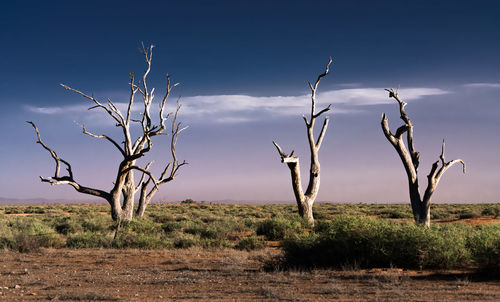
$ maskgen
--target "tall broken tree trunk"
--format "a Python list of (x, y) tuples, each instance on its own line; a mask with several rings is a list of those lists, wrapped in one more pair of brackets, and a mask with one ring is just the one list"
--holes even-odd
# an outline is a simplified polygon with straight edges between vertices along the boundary
[[(463, 173), (465, 173), (465, 163), (461, 159), (457, 159), (446, 162), (444, 157), (445, 147), (445, 142), (443, 139), (440, 160), (433, 163), (431, 170), (428, 176), (428, 184), (422, 199), (419, 189), (418, 174), (420, 152), (415, 151), (413, 139), (413, 125), (405, 111), (406, 103), (401, 100), (398, 95), (398, 91), (385, 89), (389, 92), (389, 97), (395, 99), (399, 105), (400, 116), (405, 124), (399, 127), (394, 135), (390, 131), (386, 115), (382, 113), (381, 124), (383, 133), (396, 150), (404, 166), (408, 179), (410, 200), (415, 222), (426, 227), (430, 227), (430, 211), (431, 199), (441, 177), (447, 169), (456, 163), (461, 163), (463, 166)], [(408, 149), (406, 147), (402, 137), (406, 133)], [(441, 167), (438, 166), (441, 161)]]
[(325, 68), (325, 72), (319, 75), (314, 85), (308, 82), (311, 92), (311, 111), (309, 120), (303, 115), (306, 126), (311, 159), (310, 160), (309, 183), (305, 193), (303, 193), (300, 173), (299, 158), (294, 155), (294, 150), (288, 156), (274, 140), (273, 142), (281, 158), (281, 162), (286, 164), (290, 170), (292, 182), (292, 186), (297, 204), (299, 215), (307, 220), (310, 225), (314, 227), (313, 206), (319, 190), (320, 182), (320, 165), (318, 157), (318, 153), (328, 126), (329, 117), (325, 117), (320, 134), (316, 140), (314, 136), (314, 127), (316, 119), (322, 114), (330, 110), (331, 105), (323, 109), (316, 113), (316, 93), (320, 80), (329, 73), (329, 68), (332, 62), (331, 57)]

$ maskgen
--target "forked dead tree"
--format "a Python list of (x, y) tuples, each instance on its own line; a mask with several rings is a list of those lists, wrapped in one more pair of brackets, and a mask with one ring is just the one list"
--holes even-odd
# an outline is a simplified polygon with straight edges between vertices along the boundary
[(325, 117), (321, 130), (317, 139), (314, 137), (314, 127), (316, 119), (322, 114), (330, 110), (330, 105), (316, 113), (316, 93), (320, 80), (328, 74), (332, 61), (331, 57), (325, 68), (325, 72), (319, 75), (314, 85), (308, 82), (311, 93), (311, 110), (309, 120), (303, 115), (306, 127), (311, 159), (310, 164), (309, 183), (305, 193), (303, 192), (300, 173), (299, 158), (295, 156), (293, 149), (290, 154), (286, 154), (278, 144), (273, 141), (273, 143), (279, 153), (281, 158), (281, 162), (286, 164), (290, 170), (293, 189), (298, 208), (299, 215), (307, 220), (310, 225), (314, 225), (313, 209), (312, 208), (319, 190), (320, 182), (320, 165), (318, 156), (318, 152), (323, 141), (328, 126), (329, 116)]
[[(50, 153), (56, 164), (54, 176), (46, 178), (40, 176), (41, 181), (54, 185), (67, 184), (73, 187), (76, 191), (105, 199), (110, 204), (112, 220), (131, 220), (134, 215), (134, 202), (137, 192), (139, 192), (139, 204), (135, 216), (142, 216), (147, 206), (160, 186), (173, 180), (181, 167), (187, 163), (178, 161), (175, 146), (179, 134), (183, 129), (177, 119), (181, 105), (178, 100), (175, 113), (166, 113), (165, 108), (167, 99), (177, 83), (172, 84), (167, 74), (166, 81), (166, 91), (159, 105), (158, 123), (153, 125), (153, 119), (151, 115), (151, 107), (154, 96), (154, 88), (148, 88), (147, 77), (150, 72), (153, 46), (151, 45), (148, 50), (143, 45), (142, 49), (146, 64), (146, 69), (137, 85), (134, 80), (134, 74), (131, 72), (129, 86), (130, 92), (126, 114), (122, 113), (109, 98), (104, 105), (94, 97), (65, 85), (61, 84), (65, 89), (76, 93), (91, 101), (92, 105), (89, 109), (101, 109), (113, 120), (120, 129), (123, 135), (121, 143), (107, 135), (99, 135), (89, 132), (83, 124), (82, 127), (83, 133), (94, 138), (106, 140), (112, 144), (123, 158), (118, 166), (116, 178), (110, 191), (91, 188), (81, 185), (74, 177), (70, 163), (60, 158), (54, 150), (49, 147), (42, 141), (39, 130), (33, 122), (29, 121), (36, 131), (37, 142)], [(172, 160), (165, 167), (158, 179), (149, 171), (152, 161), (142, 168), (136, 161), (146, 155), (153, 148), (152, 137), (168, 134), (166, 122), (171, 116), (170, 149)], [(140, 114), (140, 119), (132, 119), (134, 100), (138, 91), (142, 98)], [(140, 129), (138, 137), (132, 138), (131, 126), (135, 124)], [(141, 177), (136, 184), (133, 172), (140, 173)], [(67, 175), (61, 174), (61, 166), (66, 167)]]
[[(443, 139), (440, 160), (433, 163), (428, 177), (428, 184), (422, 199), (419, 189), (418, 176), (417, 172), (419, 165), (420, 152), (415, 151), (413, 139), (413, 125), (405, 111), (406, 104), (398, 95), (398, 90), (386, 89), (389, 93), (389, 97), (395, 99), (399, 105), (400, 116), (405, 124), (399, 127), (394, 135), (390, 131), (386, 115), (382, 113), (381, 124), (383, 133), (396, 150), (401, 159), (408, 177), (410, 201), (415, 222), (426, 227), (430, 227), (430, 208), (432, 196), (442, 176), (448, 168), (457, 163), (461, 163), (463, 167), (463, 174), (466, 170), (465, 162), (460, 159), (456, 159), (446, 162), (445, 157), (445, 142)], [(406, 133), (408, 148), (405, 145), (403, 136)]]

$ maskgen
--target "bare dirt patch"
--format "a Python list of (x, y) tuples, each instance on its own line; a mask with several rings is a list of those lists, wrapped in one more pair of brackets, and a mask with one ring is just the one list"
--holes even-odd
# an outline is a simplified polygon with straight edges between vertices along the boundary
[(484, 280), (478, 275), (461, 271), (449, 272), (422, 272), (397, 269), (383, 269), (361, 270), (357, 269), (268, 272), (264, 270), (264, 263), (279, 254), (280, 250), (268, 249), (250, 252), (231, 250), (210, 250), (196, 248), (185, 250), (124, 250), (102, 249), (75, 250), (63, 249), (48, 249), (41, 252), (24, 254), (7, 251), (0, 252), (0, 301), (157, 301), (228, 300), (251, 301), (259, 300), (280, 301), (325, 301), (329, 300), (352, 301), (360, 300), (381, 301), (460, 301), (464, 300), (483, 301), (496, 301), (500, 295), (500, 280)]
[(454, 219), (444, 219), (436, 221), (436, 222), (446, 224), (446, 223), (450, 223), (461, 222), (473, 225), (485, 225), (493, 223), (500, 223), (500, 218), (486, 217), (479, 217), (477, 218)]

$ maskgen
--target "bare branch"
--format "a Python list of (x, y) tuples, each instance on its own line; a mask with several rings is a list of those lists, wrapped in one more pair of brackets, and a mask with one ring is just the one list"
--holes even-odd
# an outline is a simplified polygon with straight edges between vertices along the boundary
[(319, 151), (320, 148), (326, 132), (327, 126), (328, 128), (329, 117), (326, 117), (324, 120), (324, 122), (319, 136), (315, 145), (316, 149)]
[(130, 88), (130, 92), (129, 103), (127, 109), (126, 122), (127, 126), (130, 122), (130, 119), (132, 107), (134, 102), (134, 98), (137, 91), (138, 91), (138, 87), (134, 84), (134, 74), (132, 73), (130, 73), (130, 82), (129, 84)]
[(443, 138), (442, 144), (442, 148), (440, 156), (440, 160), (441, 160), (443, 166), (447, 165), (446, 164), (445, 159), (445, 154), (444, 156), (445, 150), (445, 141)]
[(387, 117), (385, 113), (382, 113), (381, 120), (381, 124), (383, 132), (386, 137), (389, 141), (394, 147), (397, 143), (397, 141), (396, 137), (394, 137), (390, 131), (388, 124), (388, 122)]
[(400, 140), (402, 136), (406, 131), (410, 130), (409, 129), (408, 125), (403, 125), (399, 127), (396, 131), (395, 135), (394, 135), (396, 139)]
[[(135, 189), (136, 191), (140, 188), (144, 181), (145, 177), (145, 175), (147, 174), (143, 173), (142, 172), (141, 177), (136, 188)], [(151, 162), (148, 162), (144, 169), (147, 170), (149, 170), (150, 167), (153, 162), (154, 161), (149, 161)]]
[(54, 179), (59, 178), (60, 168), (60, 164), (61, 162), (65, 164), (67, 166), (67, 170), (69, 174), (70, 179), (74, 178), (73, 177), (71, 166), (69, 163), (59, 157), (54, 150), (53, 150), (45, 144), (42, 140), (40, 135), (39, 130), (35, 124), (31, 121), (27, 121), (27, 123), (31, 124), (33, 128), (34, 128), (36, 132), (37, 138), (38, 139), (36, 143), (40, 144), (41, 146), (49, 152), (56, 163), (56, 167), (54, 175)]
[(278, 144), (274, 141), (272, 141), (272, 142), (276, 148), (279, 153), (280, 157), (283, 159), (285, 157), (287, 157), (286, 153), (284, 153), (284, 152)]
[(86, 130), (85, 125), (81, 125), (77, 123), (82, 129), (82, 132), (87, 135), (92, 137), (95, 138), (105, 139), (112, 143), (120, 152), (125, 158), (126, 154), (122, 147), (116, 142), (113, 139), (106, 135), (97, 135), (90, 132)]
[(281, 162), (283, 163), (290, 164), (297, 164), (299, 160), (298, 157), (294, 156), (294, 151), (291, 152), (290, 155), (285, 154), (279, 145), (275, 142), (273, 141), (274, 146), (275, 146), (279, 153), (281, 158)]
[[(87, 194), (103, 198), (109, 201), (110, 194), (101, 190), (90, 188), (82, 186), (76, 182), (73, 178), (73, 174), (71, 166), (68, 162), (62, 159), (57, 155), (55, 151), (46, 145), (42, 140), (40, 135), (39, 130), (35, 124), (31, 121), (27, 121), (35, 130), (38, 139), (36, 143), (40, 144), (41, 146), (49, 152), (56, 163), (56, 169), (53, 177), (49, 178), (45, 178), (40, 176), (41, 181), (44, 182), (50, 183), (51, 185), (68, 184), (74, 187), (74, 189), (81, 193)], [(60, 171), (61, 161), (67, 167), (66, 169), (69, 175), (67, 176), (59, 176)]]
[(157, 182), (151, 172), (144, 168), (134, 165), (132, 165), (122, 171), (121, 170), (121, 174), (124, 174), (129, 172), (132, 170), (137, 170), (149, 176), (153, 182), (155, 186), (157, 186)]
[[(407, 104), (398, 96), (399, 84), (396, 92), (392, 89), (384, 89), (389, 92), (389, 97), (394, 99), (398, 102), (399, 106), (400, 113), (400, 117), (405, 123), (405, 127), (398, 129), (400, 135), (402, 135), (405, 131), (407, 134), (408, 150), (410, 154), (414, 168), (417, 170), (419, 165), (419, 160), (420, 154), (416, 151), (414, 147), (413, 136), (413, 125), (411, 121), (405, 111), (405, 107)], [(400, 136), (396, 135), (399, 140)]]
[(104, 109), (117, 123), (121, 124), (122, 122), (118, 116), (109, 108), (102, 104), (96, 99), (92, 96), (87, 95), (84, 93), (78, 90), (72, 88), (64, 84), (60, 84), (61, 86), (67, 90), (72, 91), (94, 102), (96, 105), (89, 108), (89, 109), (100, 108)]
[(461, 159), (455, 159), (448, 162), (445, 161), (445, 157), (444, 152), (445, 154), (445, 141), (443, 138), (441, 154), (440, 155), (440, 159), (442, 164), (441, 168), (434, 177), (437, 183), (446, 170), (452, 166), (457, 163), (461, 163), (463, 167), (463, 172), (465, 175), (466, 171), (466, 166), (465, 162)]
[(313, 118), (317, 118), (318, 117), (322, 114), (330, 110), (331, 108), (331, 104), (329, 104), (328, 107), (327, 107), (323, 109), (318, 113), (313, 116)]
[(309, 81), (308, 84), (311, 90), (311, 119), (309, 123), (309, 125), (313, 125), (314, 123), (315, 118), (321, 114), (323, 112), (320, 112), (317, 116), (315, 113), (315, 108), (316, 98), (315, 100), (316, 92), (317, 88), (321, 79), (329, 73), (329, 68), (332, 62), (332, 58), (330, 57), (325, 69), (325, 72), (319, 75), (313, 87)]
[[(326, 76), (329, 72), (329, 69), (332, 62), (332, 57), (330, 57), (328, 62), (325, 68), (325, 72), (319, 75), (315, 83), (313, 88), (310, 89), (312, 90), (316, 90), (321, 79)], [(310, 88), (311, 86), (309, 82)]]

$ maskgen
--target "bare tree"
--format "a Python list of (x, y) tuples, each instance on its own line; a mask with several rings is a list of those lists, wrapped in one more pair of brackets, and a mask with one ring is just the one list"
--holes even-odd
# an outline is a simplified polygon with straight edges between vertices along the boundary
[[(430, 209), (431, 199), (440, 179), (448, 168), (457, 163), (461, 163), (463, 167), (463, 174), (466, 170), (465, 162), (460, 159), (456, 159), (446, 162), (444, 154), (445, 152), (445, 142), (443, 139), (440, 160), (433, 163), (428, 177), (428, 184), (422, 199), (419, 189), (418, 176), (417, 172), (419, 165), (420, 152), (415, 151), (413, 139), (413, 125), (405, 111), (406, 103), (399, 98), (398, 94), (398, 90), (386, 89), (389, 93), (389, 97), (395, 99), (399, 105), (400, 116), (405, 124), (399, 127), (394, 135), (390, 131), (386, 115), (382, 113), (381, 124), (383, 133), (396, 150), (401, 159), (408, 177), (410, 200), (415, 223), (430, 227)], [(404, 133), (407, 137), (408, 149), (406, 147), (403, 138)]]
[[(175, 113), (165, 113), (166, 102), (173, 89), (179, 83), (171, 84), (170, 77), (166, 75), (166, 91), (159, 105), (158, 123), (154, 125), (151, 113), (151, 107), (154, 96), (154, 88), (149, 89), (147, 83), (147, 77), (151, 69), (151, 65), (153, 45), (146, 49), (143, 44), (142, 49), (146, 64), (146, 68), (139, 83), (135, 84), (133, 72), (130, 76), (129, 86), (130, 90), (126, 114), (122, 113), (108, 97), (106, 104), (102, 103), (92, 96), (62, 84), (65, 89), (76, 93), (91, 101), (92, 105), (89, 109), (101, 109), (113, 120), (120, 129), (123, 135), (121, 144), (106, 134), (100, 135), (89, 132), (84, 125), (81, 126), (84, 134), (98, 139), (103, 139), (111, 143), (121, 155), (122, 159), (118, 167), (116, 177), (110, 191), (91, 188), (81, 185), (74, 177), (71, 165), (66, 161), (59, 157), (55, 151), (49, 147), (42, 141), (39, 130), (33, 122), (29, 121), (36, 131), (37, 142), (50, 153), (56, 164), (54, 176), (46, 178), (40, 176), (41, 181), (52, 185), (67, 184), (72, 186), (76, 191), (105, 199), (110, 204), (112, 220), (131, 220), (134, 215), (134, 202), (137, 192), (140, 192), (138, 209), (135, 213), (136, 216), (142, 216), (148, 204), (161, 185), (173, 180), (181, 167), (187, 163), (178, 161), (175, 148), (178, 135), (183, 129), (180, 122), (176, 122), (181, 105), (178, 100)], [(166, 165), (158, 179), (149, 171), (152, 161), (143, 168), (136, 161), (146, 155), (153, 148), (152, 137), (168, 134), (166, 122), (172, 115), (170, 149), (173, 160)], [(137, 91), (142, 97), (140, 119), (132, 119), (134, 102)], [(139, 126), (140, 134), (134, 140), (130, 127), (135, 124)], [(141, 176), (137, 185), (134, 178), (134, 172), (138, 172)], [(66, 167), (67, 175), (61, 175), (61, 165)]]
[(291, 172), (292, 184), (293, 189), (298, 208), (299, 215), (307, 220), (310, 225), (314, 226), (314, 220), (312, 207), (319, 191), (320, 181), (320, 165), (318, 157), (318, 153), (324, 138), (328, 126), (329, 116), (325, 117), (319, 136), (315, 140), (314, 131), (315, 120), (322, 114), (330, 110), (331, 105), (317, 112), (315, 107), (316, 103), (316, 93), (320, 80), (329, 73), (329, 68), (332, 62), (331, 57), (325, 68), (325, 72), (319, 75), (314, 85), (308, 82), (309, 87), (311, 91), (311, 109), (309, 121), (305, 115), (303, 117), (306, 127), (311, 159), (310, 164), (309, 183), (305, 193), (303, 192), (300, 173), (299, 158), (294, 155), (294, 151), (287, 155), (275, 141), (273, 143), (279, 153), (282, 163), (286, 163)]

